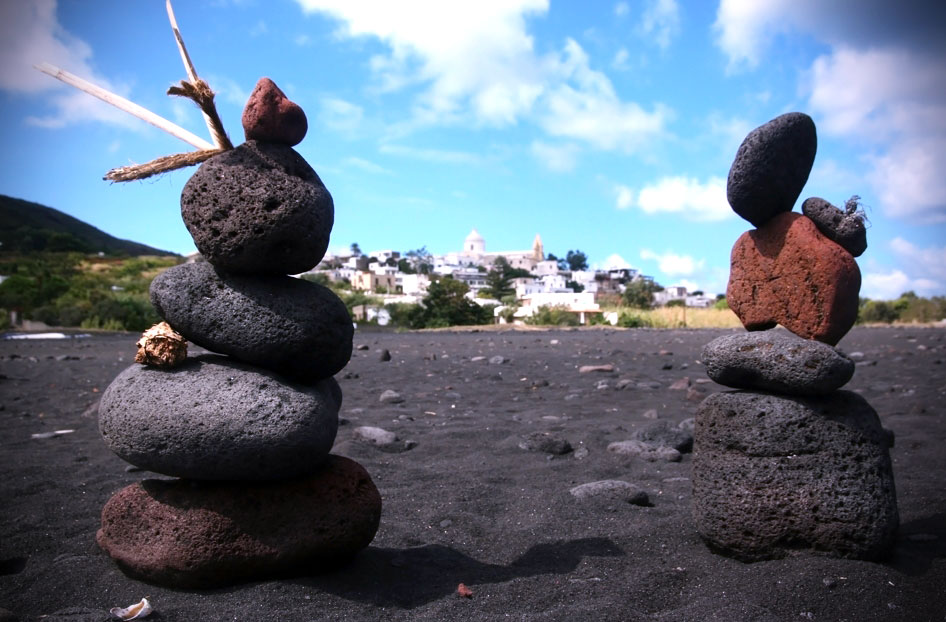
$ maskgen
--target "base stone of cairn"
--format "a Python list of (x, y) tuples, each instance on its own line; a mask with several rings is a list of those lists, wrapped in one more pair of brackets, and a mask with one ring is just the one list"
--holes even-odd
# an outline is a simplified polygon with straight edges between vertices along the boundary
[(784, 397), (760, 392), (744, 391), (712, 394), (701, 404), (696, 418), (693, 466), (694, 518), (699, 533), (712, 548), (724, 554), (747, 561), (780, 558), (799, 551), (822, 552), (859, 559), (881, 559), (890, 552), (898, 526), (898, 512), (887, 435), (871, 405), (855, 393), (840, 390), (821, 398)]
[(714, 551), (745, 561), (775, 559), (804, 552), (872, 560), (883, 559), (893, 550), (899, 519), (889, 448), (892, 439), (869, 404), (857, 394), (840, 390), (856, 372), (854, 362), (835, 347), (856, 321), (861, 275), (854, 256), (867, 249), (856, 197), (849, 201), (844, 212), (818, 199), (806, 201), (808, 216), (790, 211), (808, 178), (817, 146), (814, 123), (803, 113), (788, 113), (752, 131), (739, 148), (729, 176), (727, 195), (733, 210), (757, 227), (741, 235), (732, 249), (727, 302), (749, 332), (721, 336), (704, 347), (701, 359), (711, 380), (738, 390), (710, 395), (698, 406), (693, 435), (693, 517), (698, 533)]
[(179, 588), (213, 588), (241, 581), (296, 573), (320, 571), (346, 561), (370, 543), (379, 526), (382, 498), (364, 468), (350, 459), (332, 455), (315, 475), (299, 479), (270, 482), (200, 482), (185, 480), (147, 480), (128, 486), (111, 497), (102, 511), (102, 526), (97, 535), (97, 542), (127, 574), (152, 583)]

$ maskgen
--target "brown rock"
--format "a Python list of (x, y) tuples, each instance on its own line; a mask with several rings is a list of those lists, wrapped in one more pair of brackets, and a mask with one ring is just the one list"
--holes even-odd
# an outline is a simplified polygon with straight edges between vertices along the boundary
[(242, 119), (246, 140), (257, 140), (283, 144), (291, 147), (301, 142), (307, 131), (307, 119), (301, 107), (288, 99), (271, 79), (264, 77), (259, 80), (244, 109)]
[(346, 560), (369, 544), (377, 531), (381, 512), (381, 498), (365, 468), (350, 459), (332, 455), (321, 472), (308, 478), (269, 483), (243, 482), (198, 482), (187, 480), (147, 480), (124, 488), (110, 498), (102, 512), (102, 526), (97, 535), (98, 544), (131, 576), (160, 585), (179, 588), (207, 588), (278, 575), (314, 572)]
[(776, 216), (761, 228), (743, 233), (732, 249), (730, 278), (727, 291), (727, 302), (748, 330), (766, 330), (779, 324), (801, 337), (835, 345), (849, 330), (856, 319), (861, 278), (859, 269), (852, 255), (822, 235), (812, 221), (799, 213), (786, 212)]

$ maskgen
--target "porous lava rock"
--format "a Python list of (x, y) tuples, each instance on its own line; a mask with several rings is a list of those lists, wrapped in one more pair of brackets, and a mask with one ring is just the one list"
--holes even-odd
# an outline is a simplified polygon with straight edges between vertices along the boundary
[(875, 411), (863, 398), (852, 392), (838, 391), (821, 398), (782, 397), (760, 392), (741, 391), (712, 394), (700, 405), (696, 418), (693, 464), (693, 517), (699, 533), (715, 551), (746, 561), (778, 558), (802, 552), (824, 553), (842, 557), (873, 560), (886, 558), (894, 543), (899, 521), (892, 468), (886, 436)]
[(348, 363), (352, 353), (353, 323), (345, 305), (331, 290), (315, 283), (286, 276), (267, 277), (227, 274), (204, 261), (172, 267), (156, 277), (150, 287), (151, 302), (162, 317), (188, 340), (207, 349), (308, 382), (334, 375)]
[(701, 357), (707, 374), (713, 381), (728, 387), (766, 390), (782, 394), (803, 395), (825, 395), (841, 387), (851, 379), (855, 370), (855, 362), (831, 346), (812, 340), (802, 339), (784, 330), (773, 330), (725, 335), (713, 340), (704, 346)]
[(315, 172), (297, 152), (285, 145), (249, 140), (241, 145), (208, 159), (186, 183), (181, 196), (182, 217), (200, 253), (214, 265), (230, 272), (253, 274), (295, 274), (309, 270), (319, 263), (326, 251), (334, 219), (334, 207), (331, 195)]
[(814, 123), (808, 115), (798, 112), (791, 112), (780, 116), (751, 131), (741, 143), (729, 172), (727, 186), (727, 198), (734, 211), (758, 228), (779, 213), (790, 211), (808, 179), (817, 150), (817, 137)]
[(292, 147), (301, 142), (307, 133), (307, 118), (301, 107), (288, 99), (281, 89), (268, 77), (263, 77), (258, 81), (243, 110), (242, 123), (246, 139), (278, 143)]
[(854, 211), (843, 210), (818, 197), (811, 197), (802, 202), (802, 213), (812, 220), (821, 233), (842, 247), (855, 257), (860, 256), (867, 248), (866, 230), (863, 215)]
[(155, 584), (181, 589), (212, 588), (244, 581), (322, 571), (348, 559), (370, 543), (378, 529), (382, 498), (367, 472), (356, 461), (332, 455), (318, 472), (307, 478), (268, 483), (236, 482), (197, 482), (185, 480), (146, 480), (123, 488), (110, 498), (102, 511), (102, 523), (96, 541), (127, 575)]
[(861, 278), (859, 269), (852, 255), (821, 234), (811, 220), (799, 213), (787, 212), (777, 216), (760, 228), (746, 232), (736, 241), (731, 254), (731, 268), (726, 301), (749, 331), (770, 329), (779, 324), (801, 337), (835, 345), (850, 329), (856, 319)]
[(330, 452), (337, 430), (341, 391), (334, 379), (329, 378), (312, 385), (292, 384), (272, 373), (215, 354), (189, 358), (184, 364), (172, 369), (159, 369), (134, 365), (119, 374), (104, 392), (99, 407), (99, 428), (106, 445), (121, 458), (140, 468), (167, 475), (205, 480), (270, 480), (305, 476), (317, 471)]

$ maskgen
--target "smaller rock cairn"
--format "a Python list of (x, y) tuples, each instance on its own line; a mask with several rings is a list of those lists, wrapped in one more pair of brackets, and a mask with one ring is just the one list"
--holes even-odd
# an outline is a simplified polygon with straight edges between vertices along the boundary
[[(850, 329), (856, 318), (861, 277), (855, 258), (867, 248), (863, 218), (856, 211), (856, 197), (842, 210), (817, 197), (805, 200), (800, 214), (791, 211), (810, 174), (817, 147), (815, 124), (803, 113), (788, 113), (753, 130), (741, 144), (729, 174), (727, 195), (734, 211), (757, 227), (743, 234), (733, 246), (727, 302), (750, 332), (720, 337), (706, 345), (701, 356), (710, 379), (738, 390), (712, 394), (699, 405), (694, 432), (693, 485), (693, 515), (698, 532), (714, 551), (746, 561), (773, 559), (804, 551), (861, 559), (881, 559), (890, 553), (899, 521), (889, 449), (892, 437), (882, 426), (877, 414), (859, 394), (838, 390), (854, 376), (854, 361), (833, 347)], [(778, 323), (791, 333), (774, 329)]]
[(306, 114), (267, 78), (262, 78), (242, 114), (246, 143), (209, 158), (185, 184), (181, 202), (183, 219), (206, 262), (178, 265), (155, 278), (151, 290), (152, 303), (167, 323), (187, 339), (217, 354), (189, 357), (176, 367), (133, 365), (120, 374), (104, 392), (100, 405), (100, 430), (107, 445), (122, 458), (140, 468), (180, 479), (149, 479), (119, 490), (105, 505), (97, 541), (126, 573), (150, 582), (174, 587), (205, 588), (293, 572), (316, 571), (353, 555), (371, 542), (380, 522), (381, 498), (368, 473), (355, 461), (329, 454), (335, 439), (342, 393), (332, 376), (346, 365), (352, 352), (353, 325), (345, 306), (327, 287), (287, 276), (314, 268), (326, 253), (334, 217), (333, 199), (315, 172), (293, 148), (307, 134)]

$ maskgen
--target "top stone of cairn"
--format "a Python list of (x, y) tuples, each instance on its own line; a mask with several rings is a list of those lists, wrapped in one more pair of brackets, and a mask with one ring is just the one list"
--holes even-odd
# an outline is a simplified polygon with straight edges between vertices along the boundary
[(798, 112), (792, 112), (780, 116), (751, 131), (740, 145), (728, 176), (727, 197), (732, 209), (758, 228), (780, 213), (790, 211), (806, 183), (813, 164), (817, 148), (817, 140), (814, 122), (808, 115)]
[(255, 140), (282, 144), (292, 147), (301, 142), (307, 133), (307, 118), (301, 107), (288, 99), (278, 86), (269, 78), (263, 77), (257, 83), (243, 111), (242, 120), (246, 140)]

